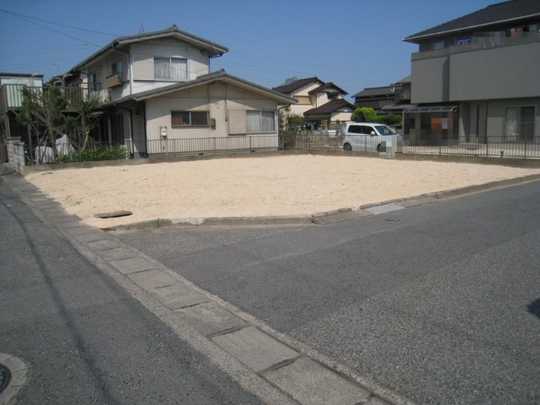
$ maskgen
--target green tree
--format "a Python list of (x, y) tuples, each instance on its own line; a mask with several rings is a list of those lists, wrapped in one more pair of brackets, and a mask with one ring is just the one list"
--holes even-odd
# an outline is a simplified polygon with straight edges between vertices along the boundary
[(379, 116), (373, 108), (369, 107), (357, 107), (353, 112), (352, 116), (352, 120), (358, 122), (379, 122)]
[(358, 122), (367, 122), (382, 123), (393, 126), (401, 124), (401, 116), (396, 114), (378, 114), (373, 108), (367, 107), (357, 107), (354, 111), (352, 115), (352, 120)]
[[(17, 119), (23, 124), (34, 130), (37, 135), (38, 142), (37, 146), (51, 146), (55, 160), (58, 155), (56, 145), (56, 139), (64, 134), (66, 120), (65, 111), (67, 103), (62, 92), (57, 87), (49, 87), (41, 89), (24, 88), (22, 104), (21, 108), (17, 115)], [(39, 162), (42, 157), (38, 157)]]
[(87, 99), (78, 101), (71, 110), (71, 114), (66, 117), (66, 129), (71, 145), (80, 152), (84, 152), (90, 144), (90, 135), (92, 131), (96, 126), (98, 121), (97, 117), (93, 113), (100, 104), (98, 98), (94, 97), (88, 97)]

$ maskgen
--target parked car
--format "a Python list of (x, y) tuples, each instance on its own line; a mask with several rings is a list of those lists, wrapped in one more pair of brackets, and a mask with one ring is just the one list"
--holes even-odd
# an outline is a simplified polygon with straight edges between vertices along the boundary
[(384, 124), (376, 123), (350, 122), (352, 123), (346, 123), (343, 129), (343, 149), (346, 151), (384, 152), (389, 147), (396, 147), (402, 144), (402, 136), (390, 126)]

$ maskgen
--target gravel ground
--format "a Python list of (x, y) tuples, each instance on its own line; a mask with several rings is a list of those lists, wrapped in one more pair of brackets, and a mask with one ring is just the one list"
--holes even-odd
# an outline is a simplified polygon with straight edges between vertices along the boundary
[[(73, 169), (29, 174), (26, 179), (62, 203), (69, 213), (77, 215), (90, 225), (105, 227), (159, 218), (177, 219), (181, 218), (306, 215), (318, 212), (406, 197), (539, 173), (540, 169), (527, 169), (490, 165), (425, 161), (388, 160), (376, 158), (337, 156), (295, 155), (177, 162), (135, 166), (100, 167), (85, 169)], [(94, 214), (127, 209), (133, 212), (131, 216), (112, 219), (97, 219)]]

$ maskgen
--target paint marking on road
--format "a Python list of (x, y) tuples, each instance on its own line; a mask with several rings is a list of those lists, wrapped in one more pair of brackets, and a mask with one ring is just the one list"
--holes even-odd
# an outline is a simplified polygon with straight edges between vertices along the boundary
[(405, 207), (401, 205), (393, 203), (388, 203), (390, 204), (381, 205), (368, 208), (365, 210), (374, 215), (379, 215), (404, 209)]

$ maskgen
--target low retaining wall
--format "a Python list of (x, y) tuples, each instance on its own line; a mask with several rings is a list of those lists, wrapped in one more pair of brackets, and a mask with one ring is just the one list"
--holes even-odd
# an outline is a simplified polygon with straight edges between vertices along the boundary
[(7, 164), (10, 169), (14, 170), (18, 173), (23, 173), (25, 168), (24, 143), (18, 138), (8, 138), (6, 145), (7, 147), (7, 157), (8, 159)]

